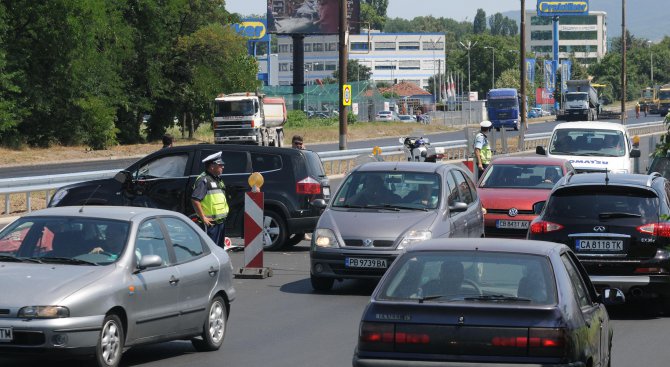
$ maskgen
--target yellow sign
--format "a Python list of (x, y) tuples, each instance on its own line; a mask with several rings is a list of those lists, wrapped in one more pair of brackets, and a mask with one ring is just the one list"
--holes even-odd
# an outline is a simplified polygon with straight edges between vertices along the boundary
[(379, 146), (375, 146), (372, 151), (372, 154), (376, 156), (381, 155), (382, 153), (382, 151), (380, 147)]
[(352, 86), (348, 84), (344, 84), (343, 87), (343, 105), (346, 106), (350, 106), (352, 101), (351, 87)]
[(254, 192), (260, 191), (260, 189), (263, 185), (264, 184), (264, 180), (263, 176), (259, 173), (258, 172), (254, 172), (248, 177), (248, 182)]

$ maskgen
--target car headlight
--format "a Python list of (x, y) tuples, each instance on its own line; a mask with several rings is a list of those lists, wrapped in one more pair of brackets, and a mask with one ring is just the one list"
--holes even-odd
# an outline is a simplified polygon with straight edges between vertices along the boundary
[(328, 229), (316, 229), (314, 233), (314, 245), (318, 248), (335, 248), (339, 247), (339, 243), (335, 234), (332, 230)]
[(39, 318), (45, 319), (58, 318), (66, 318), (70, 316), (69, 308), (61, 306), (27, 306), (20, 309), (17, 316), (20, 318), (26, 318), (30, 319)]
[(415, 243), (431, 239), (432, 237), (432, 232), (427, 230), (412, 230), (408, 231), (400, 242), (398, 246), (399, 250), (405, 249)]
[(51, 207), (57, 206), (60, 201), (67, 195), (68, 191), (67, 189), (60, 189), (56, 191), (56, 192), (53, 196), (49, 204), (50, 208)]

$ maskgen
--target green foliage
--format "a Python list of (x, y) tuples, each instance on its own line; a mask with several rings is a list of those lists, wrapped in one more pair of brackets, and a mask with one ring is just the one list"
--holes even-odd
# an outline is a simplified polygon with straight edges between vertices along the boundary
[(386, 15), (388, 4), (388, 0), (362, 0), (360, 6), (360, 11), (361, 27), (364, 28), (383, 30), (387, 18)]
[[(354, 59), (347, 60), (347, 81), (351, 82), (354, 81), (365, 81), (369, 80), (372, 74), (372, 71), (370, 67), (360, 64), (358, 60)], [(339, 66), (333, 73), (333, 78), (336, 83), (339, 79)]]
[(518, 32), (518, 27), (516, 21), (508, 17), (504, 16), (500, 13), (497, 13), (490, 17), (489, 18), (489, 23), (490, 31), (492, 35), (507, 36), (515, 36)]
[(484, 10), (480, 8), (478, 8), (473, 23), (473, 33), (477, 34), (481, 34), (486, 32), (486, 14)]
[(293, 128), (321, 126), (335, 126), (338, 122), (338, 117), (324, 118), (314, 118), (308, 119), (306, 114), (302, 111), (298, 110), (287, 111), (287, 119), (286, 128)]
[(386, 91), (382, 93), (382, 96), (386, 99), (390, 99), (399, 98), (399, 94), (395, 92), (391, 91)]
[[(357, 115), (355, 115), (350, 109), (347, 114), (347, 124), (353, 124), (357, 122)], [(338, 122), (339, 124), (339, 121)]]

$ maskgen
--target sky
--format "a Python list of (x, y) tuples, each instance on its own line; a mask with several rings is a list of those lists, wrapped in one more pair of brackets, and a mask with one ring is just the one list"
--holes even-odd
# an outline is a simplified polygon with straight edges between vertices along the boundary
[[(435, 17), (441, 17), (450, 18), (458, 20), (473, 19), (478, 8), (482, 8), (489, 15), (494, 13), (520, 9), (520, 0), (472, 0), (468, 1), (458, 0), (389, 0), (389, 5), (387, 10), (387, 14), (390, 18), (394, 18), (398, 17), (407, 19), (411, 19), (417, 16), (424, 16), (431, 15)], [(238, 13), (242, 15), (261, 14), (266, 12), (267, 0), (226, 0), (226, 9), (231, 12)], [(531, 9), (538, 3), (534, 0), (526, 0), (526, 7)]]

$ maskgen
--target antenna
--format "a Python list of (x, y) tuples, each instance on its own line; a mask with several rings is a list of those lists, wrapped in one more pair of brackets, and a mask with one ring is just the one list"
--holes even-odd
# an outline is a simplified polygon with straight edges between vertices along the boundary
[(606, 169), (605, 172), (605, 184), (607, 185), (609, 181), (609, 179), (608, 175), (609, 169)]
[(91, 198), (97, 191), (100, 188), (101, 184), (98, 184), (94, 190), (91, 193), (86, 200), (82, 203), (82, 207), (79, 209), (79, 213), (83, 213), (84, 206), (86, 205)]

